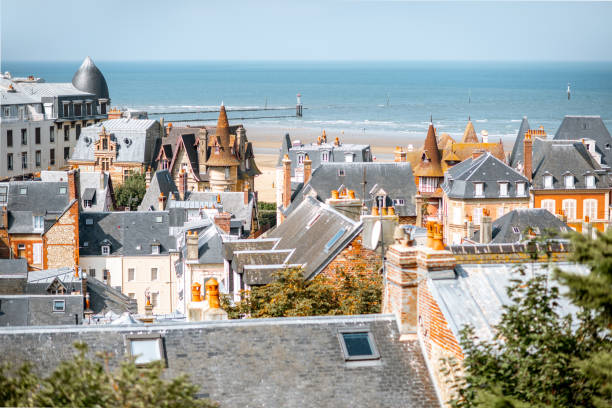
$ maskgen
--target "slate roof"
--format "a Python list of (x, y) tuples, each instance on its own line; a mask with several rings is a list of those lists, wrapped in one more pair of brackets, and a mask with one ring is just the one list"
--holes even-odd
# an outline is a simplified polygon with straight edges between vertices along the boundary
[[(110, 251), (111, 256), (128, 256), (151, 255), (152, 244), (160, 242), (160, 255), (166, 255), (172, 251), (176, 251), (176, 239), (170, 234), (168, 211), (149, 211), (145, 212), (135, 211), (126, 211), (124, 212), (93, 212), (81, 214), (79, 218), (79, 236), (80, 256), (101, 256), (101, 247), (104, 242), (109, 242), (111, 246)], [(87, 219), (92, 220), (89, 225)]]
[[(396, 213), (400, 216), (416, 216), (414, 199), (417, 190), (414, 180), (411, 164), (407, 162), (395, 162), (391, 163), (379, 162), (364, 162), (360, 163), (325, 163), (312, 172), (310, 181), (306, 185), (299, 184), (296, 191), (293, 195), (291, 205), (283, 212), (290, 215), (304, 200), (306, 196), (312, 195), (322, 202), (331, 197), (331, 190), (340, 190), (344, 188), (355, 191), (355, 197), (364, 200), (363, 184), (364, 170), (366, 179), (365, 194), (365, 203), (370, 211), (374, 201), (371, 195), (382, 189), (387, 193), (387, 206), (393, 205), (393, 199), (404, 199), (404, 205), (395, 205)], [(341, 172), (345, 173), (341, 176)]]
[(609, 167), (612, 166), (612, 137), (602, 120), (600, 116), (568, 116), (564, 117), (563, 121), (554, 136), (553, 140), (578, 140), (585, 138), (594, 140), (596, 144), (596, 151), (602, 155), (602, 164)]
[[(277, 167), (282, 166), (282, 161), (285, 154), (287, 153), (291, 162), (291, 168), (292, 176), (294, 176), (298, 167), (298, 154), (308, 154), (311, 161), (311, 168), (313, 172), (322, 164), (333, 163), (346, 162), (346, 154), (352, 155), (354, 162), (372, 162), (372, 155), (370, 145), (362, 144), (350, 144), (340, 143), (339, 147), (331, 143), (324, 143), (318, 144), (314, 142), (309, 144), (300, 144), (293, 147), (289, 134), (286, 134), (283, 139), (277, 163)], [(321, 156), (322, 152), (329, 152), (329, 162), (323, 162)]]
[(8, 276), (12, 277), (23, 274), (24, 278), (27, 273), (27, 260), (24, 258), (18, 258), (16, 259), (0, 259), (0, 277)]
[(189, 161), (191, 172), (195, 177), (197, 181), (204, 180), (206, 175), (204, 174), (200, 174), (199, 169), (198, 144), (198, 139), (195, 134), (183, 134), (178, 137), (177, 145), (176, 143), (175, 148), (174, 156), (172, 157), (172, 161), (169, 167), (171, 169), (173, 168), (176, 160), (182, 147), (184, 149)]
[(152, 175), (150, 184), (138, 208), (138, 211), (154, 211), (159, 209), (159, 199), (160, 193), (163, 194), (167, 202), (172, 192), (178, 198), (178, 190), (168, 170), (158, 170)]
[(117, 143), (117, 153), (116, 162), (132, 162), (148, 164), (153, 162), (153, 158), (160, 135), (160, 127), (158, 121), (147, 119), (137, 119), (122, 118), (118, 119), (111, 119), (106, 121), (91, 125), (83, 129), (81, 134), (75, 146), (71, 160), (80, 161), (94, 161), (94, 143), (99, 140), (99, 135), (104, 127), (108, 133), (111, 133), (111, 140)]
[[(9, 195), (7, 208), (9, 212), (8, 227), (9, 234), (25, 233), (23, 234), (38, 233), (42, 234), (47, 231), (56, 222), (56, 218), (64, 213), (68, 208), (71, 203), (68, 193), (68, 182), (60, 182), (21, 181), (14, 181), (9, 183)], [(34, 231), (34, 216), (44, 216), (44, 231)], [(22, 190), (27, 193), (21, 194)]]
[[(91, 172), (79, 171), (77, 179), (79, 184), (78, 190), (80, 197), (80, 211), (86, 212), (93, 211), (109, 211), (106, 199), (107, 195), (111, 194), (112, 186), (112, 181), (107, 173), (99, 172)], [(41, 181), (46, 182), (65, 182), (68, 176), (66, 171), (41, 171)], [(91, 201), (91, 207), (86, 208), (84, 204), (85, 199)], [(100, 184), (101, 174), (104, 178), (102, 187)]]
[(523, 117), (514, 143), (512, 152), (509, 160), (509, 164), (512, 168), (516, 168), (519, 163), (524, 164), (524, 138), (525, 134), (530, 128), (527, 117)]
[(35, 270), (28, 272), (26, 290), (27, 294), (48, 294), (48, 287), (57, 279), (66, 289), (66, 293), (68, 294), (74, 291), (82, 291), (82, 276), (75, 276), (75, 270), (70, 267), (61, 267), (61, 268), (42, 270)]
[[(464, 264), (456, 266), (455, 270), (456, 276), (452, 279), (428, 279), (427, 284), (433, 297), (437, 302), (455, 337), (459, 339), (459, 331), (468, 324), (475, 328), (475, 334), (482, 340), (493, 340), (494, 328), (499, 322), (504, 306), (511, 304), (505, 289), (511, 285), (511, 280), (521, 278), (516, 271), (517, 264), (510, 264), (472, 265)], [(532, 273), (545, 273), (550, 277), (552, 272), (545, 263), (523, 264)], [(572, 313), (577, 310), (563, 295), (559, 300), (562, 315)], [(558, 267), (570, 272), (584, 272), (586, 267), (574, 264), (556, 263), (553, 267)], [(556, 285), (555, 280), (551, 279), (549, 285)]]
[[(198, 264), (223, 264), (223, 241), (219, 230), (211, 221), (208, 226), (198, 231)], [(187, 253), (187, 246), (183, 245), (182, 250), (183, 259), (186, 259)], [(187, 259), (187, 263), (192, 262)]]
[[(142, 326), (98, 326), (27, 328), (0, 328), (0, 344), (5, 345), (0, 362), (18, 362), (31, 361), (40, 375), (49, 375), (61, 361), (68, 359), (75, 353), (73, 345), (76, 341), (86, 342), (92, 354), (113, 350), (110, 365), (114, 369), (126, 356), (127, 350), (125, 346), (128, 336), (136, 334), (161, 335), (167, 364), (163, 374), (170, 379), (186, 373), (198, 388), (198, 395), (208, 397), (226, 407), (378, 407), (382, 408), (413, 407), (440, 407), (418, 340), (401, 341), (395, 316), (391, 315), (306, 317), (154, 324)], [(344, 359), (338, 335), (342, 329), (355, 329), (371, 332), (380, 357), (368, 366), (356, 366)]]
[[(492, 225), (492, 237), (491, 244), (514, 243), (523, 242), (530, 237), (525, 235), (526, 230), (531, 230), (537, 235), (543, 235), (547, 233), (553, 234), (551, 238), (555, 237), (559, 238), (572, 229), (567, 224), (552, 214), (548, 210), (540, 209), (526, 209), (516, 209), (495, 220)], [(479, 231), (475, 231), (474, 242), (479, 242), (480, 238)]]
[[(248, 193), (248, 203), (244, 204), (244, 192), (223, 192), (219, 193), (207, 192), (193, 192), (188, 192), (185, 202), (188, 205), (197, 203), (197, 207), (207, 206), (221, 209), (232, 214), (232, 220), (238, 220), (241, 222), (245, 232), (250, 232), (252, 227), (252, 219), (255, 208), (255, 197), (253, 192)], [(173, 201), (168, 205), (176, 207), (181, 205), (181, 201)], [(221, 199), (220, 207), (217, 204), (217, 199), (218, 195)]]
[(84, 92), (87, 92), (95, 95), (99, 98), (109, 98), (109, 93), (106, 81), (103, 75), (88, 55), (79, 68), (73, 76), (72, 83), (74, 87)]
[[(446, 172), (443, 184), (441, 186), (446, 195), (450, 198), (462, 199), (483, 198), (501, 198), (500, 193), (500, 182), (508, 182), (508, 197), (524, 198), (528, 198), (528, 179), (498, 159), (488, 152), (482, 154), (475, 159), (469, 158), (451, 168)], [(475, 183), (483, 183), (483, 197), (475, 197)], [(524, 183), (525, 196), (517, 196), (517, 183)]]
[(606, 173), (590, 154), (583, 143), (569, 140), (545, 140), (535, 137), (533, 145), (533, 170), (532, 185), (534, 189), (544, 189), (544, 176), (548, 174), (553, 175), (553, 189), (565, 189), (564, 178), (565, 174), (570, 174), (574, 176), (575, 184), (575, 189), (582, 189), (586, 188), (585, 175), (590, 174), (595, 175), (595, 186), (599, 189), (608, 188), (610, 184), (608, 175)]

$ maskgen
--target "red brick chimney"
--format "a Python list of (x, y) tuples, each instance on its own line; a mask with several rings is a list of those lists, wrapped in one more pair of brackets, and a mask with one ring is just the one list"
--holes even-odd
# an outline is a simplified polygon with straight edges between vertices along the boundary
[(146, 189), (148, 189), (150, 185), (152, 177), (152, 174), (151, 167), (149, 166), (146, 171), (145, 176)]
[(523, 172), (526, 178), (530, 181), (532, 180), (532, 151), (533, 141), (532, 143), (531, 131), (526, 131), (524, 138), (524, 165)]
[(305, 184), (310, 180), (312, 172), (312, 162), (309, 157), (307, 153), (304, 158), (303, 165), (303, 172), (304, 178), (303, 183)]
[(244, 188), (243, 194), (244, 198), (244, 205), (248, 205), (249, 199), (249, 188), (247, 183)]
[(160, 193), (159, 197), (158, 198), (158, 211), (164, 211), (165, 209), (165, 198), (163, 194), (164, 193)]
[(291, 161), (287, 155), (285, 155), (283, 161), (283, 208), (287, 208), (291, 202)]
[(187, 177), (186, 173), (184, 169), (183, 168), (180, 172), (179, 177), (179, 192), (182, 200), (186, 200), (187, 184)]
[(78, 192), (76, 176), (77, 177), (78, 170), (72, 169), (74, 170), (70, 170), (67, 172), (68, 180), (68, 185), (69, 199), (73, 200), (74, 199), (78, 199)]
[(223, 231), (227, 234), (231, 233), (230, 232), (230, 228), (231, 214), (227, 212), (222, 212), (215, 215), (214, 220), (215, 224)]

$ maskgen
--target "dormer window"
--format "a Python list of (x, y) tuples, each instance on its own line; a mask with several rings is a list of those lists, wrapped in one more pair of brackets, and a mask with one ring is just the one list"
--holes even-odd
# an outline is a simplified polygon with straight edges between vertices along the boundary
[(297, 164), (301, 166), (303, 165), (305, 156), (303, 153), (301, 153), (297, 155)]
[(110, 255), (110, 245), (102, 245), (101, 248), (101, 254), (104, 256)]
[(345, 162), (353, 162), (354, 160), (354, 154), (352, 153), (346, 153), (345, 156)]
[(66, 194), (67, 192), (67, 188), (65, 187), (59, 187), (59, 194)]
[(544, 178), (544, 188), (548, 189), (552, 189), (553, 187), (553, 179), (552, 175), (545, 175)]
[(586, 175), (585, 179), (585, 183), (587, 188), (595, 188), (595, 176), (593, 175)]
[(572, 175), (566, 175), (565, 174), (564, 179), (565, 188), (574, 188), (574, 176)]
[(43, 231), (44, 229), (44, 217), (42, 216), (34, 216), (33, 219), (33, 223), (34, 231)]
[(508, 184), (507, 182), (503, 182), (499, 184), (500, 197), (507, 197), (508, 195)]
[(525, 183), (521, 182), (520, 182), (516, 184), (517, 190), (517, 196), (524, 196), (525, 194)]
[(321, 161), (324, 162), (329, 162), (329, 152), (327, 151), (325, 151), (321, 153)]
[(158, 242), (154, 242), (151, 246), (151, 254), (155, 255), (159, 255), (160, 253), (160, 243)]
[(485, 195), (483, 194), (484, 188), (484, 184), (482, 183), (474, 183), (474, 193), (475, 197), (482, 197)]

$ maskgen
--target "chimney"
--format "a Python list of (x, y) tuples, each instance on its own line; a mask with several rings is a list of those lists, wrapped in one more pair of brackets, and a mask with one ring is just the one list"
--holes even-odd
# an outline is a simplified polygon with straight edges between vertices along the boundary
[(245, 206), (248, 205), (249, 199), (249, 189), (248, 184), (249, 183), (245, 184), (245, 185), (243, 193), (244, 203)]
[(150, 166), (149, 166), (146, 171), (145, 177), (146, 189), (148, 189), (150, 185), (152, 177), (151, 168)]
[(362, 201), (355, 198), (355, 193), (353, 190), (349, 190), (346, 195), (340, 196), (337, 190), (332, 190), (331, 195), (332, 197), (326, 200), (325, 203), (333, 208), (337, 211), (351, 219), (357, 221), (360, 219), (362, 210)]
[(484, 153), (484, 150), (480, 149), (474, 149), (472, 152), (472, 159), (475, 160)]
[(401, 146), (397, 146), (395, 149), (394, 154), (394, 161), (397, 162), (406, 162), (407, 160), (407, 153)]
[(78, 199), (78, 193), (77, 182), (76, 178), (78, 177), (78, 169), (72, 169), (74, 170), (70, 170), (67, 172), (68, 178), (68, 187), (69, 197), (71, 200)]
[(532, 143), (531, 131), (526, 131), (524, 138), (524, 167), (523, 169), (524, 175), (531, 183), (532, 179)]
[(228, 319), (227, 313), (220, 307), (219, 290), (219, 283), (214, 277), (205, 282), (206, 299), (207, 297), (208, 301), (208, 308), (203, 309), (203, 320), (224, 320)]
[(468, 216), (466, 220), (466, 234), (467, 239), (472, 240), (474, 236), (474, 225), (472, 221), (471, 216)]
[(198, 231), (187, 231), (186, 241), (187, 253), (187, 260), (192, 261), (196, 261), (199, 259), (198, 240)]
[(7, 206), (3, 206), (2, 209), (2, 229), (7, 229), (8, 231), (8, 215)]
[(291, 161), (286, 153), (282, 161), (283, 165), (283, 208), (287, 208), (291, 202)]
[(192, 302), (200, 302), (203, 300), (201, 294), (201, 286), (198, 282), (194, 282), (191, 287), (192, 291)]
[(487, 244), (491, 242), (492, 238), (492, 219), (488, 210), (484, 208), (483, 212), (483, 216), (481, 220), (480, 231), (480, 244)]
[(227, 212), (220, 212), (214, 216), (214, 223), (226, 234), (230, 234), (230, 230), (231, 214)]
[(482, 143), (488, 143), (488, 132), (487, 130), (483, 130), (481, 131)]
[(201, 128), (198, 133), (198, 165), (199, 169), (198, 170), (200, 174), (206, 174), (206, 164), (205, 164), (208, 159), (207, 155), (208, 135), (208, 130), (205, 128)]
[(187, 185), (187, 177), (186, 173), (184, 169), (181, 169), (180, 173), (179, 174), (179, 193), (181, 197), (181, 201), (186, 199)]
[(158, 198), (158, 210), (160, 211), (164, 211), (165, 209), (165, 198), (163, 194), (164, 193), (160, 193), (159, 197)]
[(303, 165), (303, 177), (304, 177), (303, 181), (304, 185), (310, 180), (312, 172), (312, 162), (307, 153), (304, 158)]
[(99, 183), (99, 189), (101, 190), (105, 189), (105, 174), (104, 172), (100, 172)]

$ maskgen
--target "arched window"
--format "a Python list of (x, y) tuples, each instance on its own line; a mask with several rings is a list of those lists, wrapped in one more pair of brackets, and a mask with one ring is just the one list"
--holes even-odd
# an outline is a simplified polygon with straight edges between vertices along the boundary
[(590, 221), (597, 219), (597, 204), (598, 204), (596, 199), (585, 199), (583, 202), (583, 219), (584, 219), (588, 216)]
[(541, 208), (546, 210), (550, 212), (550, 213), (554, 215), (555, 213), (555, 200), (553, 199), (546, 199), (541, 201)]
[(576, 200), (574, 199), (566, 199), (562, 201), (562, 209), (565, 216), (567, 217), (568, 221), (571, 221), (576, 220)]

